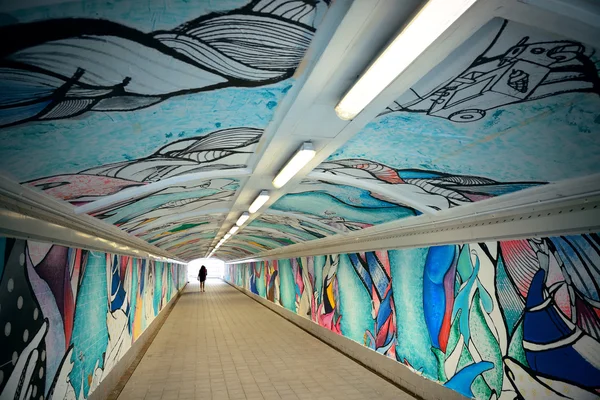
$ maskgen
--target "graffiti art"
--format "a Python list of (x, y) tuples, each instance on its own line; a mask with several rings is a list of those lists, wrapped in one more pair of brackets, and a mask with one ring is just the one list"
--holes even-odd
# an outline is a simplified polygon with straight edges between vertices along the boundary
[(587, 92), (600, 95), (600, 79), (598, 75), (598, 66), (594, 58), (595, 50), (579, 42), (561, 39), (547, 40), (533, 39), (525, 34), (517, 39), (508, 32), (522, 30), (522, 25), (503, 20), (489, 46), (464, 70), (457, 75), (426, 93), (421, 93), (414, 89), (410, 92), (416, 99), (407, 102), (403, 97), (388, 107), (384, 112), (416, 112), (447, 119), (453, 122), (462, 123), (473, 122), (484, 118), (489, 111), (506, 105), (537, 100), (566, 93), (577, 92)]
[[(401, 170), (373, 161), (361, 159), (341, 159), (326, 161), (315, 168), (314, 172), (322, 173), (345, 177), (354, 178), (375, 186), (391, 188), (398, 196), (409, 198), (424, 207), (436, 210), (441, 210), (486, 199), (543, 184), (539, 182), (513, 182), (501, 183), (485, 177), (456, 175), (432, 171), (412, 169)], [(375, 192), (371, 192), (371, 197), (380, 198), (388, 203), (394, 201), (380, 195)], [(414, 210), (413, 215), (418, 214)]]
[(30, 241), (0, 238), (0, 325), (2, 329), (2, 345), (0, 351), (0, 399), (32, 398), (39, 399), (85, 399), (89, 396), (186, 282), (186, 266), (141, 259)]
[(269, 299), (275, 280), (265, 282), (262, 270), (277, 264), (280, 303), (285, 308), (400, 362), (415, 372), (469, 398), (484, 399), (597, 399), (600, 394), (600, 304), (599, 300), (600, 260), (600, 237), (596, 234), (439, 246), (426, 248), (308, 257), (227, 265), (225, 276), (228, 281)]
[(290, 77), (304, 56), (313, 36), (317, 2), (310, 0), (253, 0), (243, 7), (222, 13), (214, 13), (200, 16), (171, 29), (146, 32), (115, 22), (103, 19), (79, 18), (52, 19), (0, 27), (0, 36), (14, 38), (10, 42), (4, 41), (0, 47), (1, 65), (0, 81), (7, 90), (0, 106), (0, 126), (5, 127), (32, 121), (53, 120), (71, 118), (91, 112), (132, 111), (149, 107), (176, 96), (233, 87), (252, 87), (276, 82)]

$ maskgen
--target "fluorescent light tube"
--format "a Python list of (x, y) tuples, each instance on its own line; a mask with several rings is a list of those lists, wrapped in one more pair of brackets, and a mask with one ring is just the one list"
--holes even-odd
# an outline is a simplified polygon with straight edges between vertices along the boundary
[(230, 235), (234, 235), (239, 229), (239, 227), (234, 225), (234, 227), (233, 225), (229, 232)]
[(268, 192), (269, 191), (263, 190), (253, 202), (250, 206), (248, 210), (250, 214), (256, 213), (255, 212), (259, 209), (267, 202), (270, 197), (270, 196)]
[(272, 183), (275, 188), (280, 188), (285, 185), (288, 181), (314, 157), (316, 153), (311, 142), (305, 142), (274, 179)]
[(231, 236), (231, 235), (230, 233), (226, 233), (224, 236), (224, 240), (228, 240)]
[(238, 227), (242, 225), (248, 220), (249, 216), (250, 216), (248, 212), (244, 212), (239, 218), (236, 223), (236, 224)]
[(359, 113), (374, 99), (464, 13), (478, 0), (429, 0), (425, 5), (404, 29), (372, 64), (337, 105), (335, 109), (337, 116), (345, 120), (351, 120)]

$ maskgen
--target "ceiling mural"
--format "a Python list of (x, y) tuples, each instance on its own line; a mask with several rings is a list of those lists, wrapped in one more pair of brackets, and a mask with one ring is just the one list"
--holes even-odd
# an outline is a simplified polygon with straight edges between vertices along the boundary
[[(105, 2), (65, 3), (11, 12), (9, 22), (0, 28), (1, 36), (15, 38), (0, 45), (1, 62), (0, 77), (4, 89), (0, 103), (0, 170), (17, 181), (40, 187), (56, 197), (72, 201), (79, 199), (84, 202), (115, 193), (122, 189), (192, 172), (244, 167), (262, 131), (270, 121), (277, 105), (294, 83), (293, 75), (309, 45), (329, 2), (308, 0), (242, 0), (222, 2), (204, 1), (196, 2), (191, 13), (189, 2), (182, 0), (157, 1), (138, 0), (106, 7)], [(38, 36), (31, 32), (46, 32)]]
[(134, 231), (130, 232), (152, 244), (159, 245), (165, 242), (169, 242), (175, 238), (194, 233), (214, 232), (219, 229), (224, 219), (223, 214), (206, 214), (202, 215), (194, 214), (193, 216), (185, 218), (178, 218), (172, 222), (163, 223), (162, 219), (145, 224)]
[[(303, 101), (326, 69), (321, 62), (346, 45), (337, 33), (347, 30), (343, 7), (327, 16), (327, 24), (336, 24), (316, 34), (329, 8), (336, 5), (330, 0), (184, 0), (136, 0), (112, 3), (94, 1), (53, 3), (1, 12), (0, 34), (12, 40), (0, 43), (0, 175), (70, 205), (74, 214), (93, 217), (110, 225), (184, 260), (206, 255), (246, 209), (251, 197), (267, 189), (272, 199), (218, 250), (224, 258), (256, 257), (263, 252), (337, 235), (361, 236), (360, 231), (383, 224), (415, 218), (443, 218), (441, 211), (561, 181), (600, 173), (597, 133), (600, 122), (600, 61), (594, 46), (504, 19), (492, 18), (403, 94), (360, 130), (360, 119), (344, 127), (332, 112), (314, 113), (355, 76), (344, 69), (343, 60), (330, 69), (340, 76), (315, 91), (314, 101)], [(292, 147), (302, 140), (311, 141), (320, 165), (275, 191), (270, 183)], [(298, 115), (311, 115), (303, 123), (288, 131), (286, 124)], [(359, 34), (348, 49), (362, 46)], [(347, 60), (360, 61), (357, 53)]]
[(269, 236), (268, 233), (262, 233), (257, 230), (251, 230), (247, 231), (245, 230), (231, 238), (228, 242), (235, 243), (242, 243), (247, 246), (250, 246), (249, 250), (253, 250), (253, 252), (257, 252), (271, 250), (279, 247), (288, 245), (293, 243), (289, 240), (283, 240), (279, 238), (274, 238)]
[(202, 257), (208, 249), (208, 244), (210, 243), (210, 239), (216, 234), (216, 231), (210, 231), (200, 234), (192, 234), (158, 245), (160, 248), (173, 253), (173, 254), (178, 255), (189, 252), (196, 252), (195, 258)]
[(162, 219), (184, 216), (188, 213), (197, 212), (202, 209), (209, 208), (215, 208), (226, 209), (231, 203), (239, 186), (239, 180), (226, 178), (215, 178), (182, 185), (174, 185), (151, 194), (112, 205), (89, 213), (90, 215), (115, 225), (129, 232), (136, 230), (150, 222), (158, 222)]
[(325, 225), (314, 221), (309, 221), (294, 217), (293, 215), (276, 214), (272, 212), (266, 211), (243, 229), (242, 233), (265, 238), (269, 238), (275, 241), (279, 240), (282, 245), (292, 244), (326, 237), (338, 233)]
[(366, 184), (378, 186), (382, 190), (390, 190), (399, 197), (412, 200), (423, 209), (441, 210), (493, 197), (542, 184), (544, 182), (516, 182), (502, 183), (484, 177), (448, 174), (434, 171), (411, 169), (396, 169), (374, 161), (363, 159), (341, 159), (326, 161), (315, 168), (313, 172), (353, 179)]
[(219, 229), (211, 229), (207, 230), (195, 229), (192, 228), (182, 232), (163, 237), (151, 243), (161, 248), (167, 248), (177, 244), (185, 242), (193, 239), (198, 238), (211, 241), (216, 235)]
[(25, 182), (29, 186), (39, 189), (52, 196), (67, 201), (76, 206), (80, 206), (117, 193), (125, 189), (143, 186), (165, 179), (183, 176), (187, 174), (227, 169), (245, 168), (263, 131), (253, 128), (233, 128), (213, 132), (201, 137), (175, 141), (161, 148), (151, 155), (139, 159), (103, 165), (76, 173), (51, 176)]
[[(31, 121), (61, 120), (96, 112), (127, 112), (151, 107), (174, 97), (216, 90), (229, 87), (254, 87), (276, 82), (290, 77), (301, 60), (313, 36), (316, 13), (315, 2), (292, 0), (253, 0), (231, 10), (224, 10), (196, 16), (182, 15), (181, 23), (168, 29), (144, 29), (106, 19), (96, 18), (98, 14), (85, 16), (74, 16), (65, 9), (65, 15), (50, 19), (30, 21), (2, 28), (2, 36), (14, 38), (4, 49), (5, 68), (2, 76), (13, 90), (4, 102), (0, 118), (0, 126), (12, 126)], [(156, 9), (164, 7), (163, 2), (147, 5)], [(32, 36), (30, 32), (45, 32), (40, 36)]]
[(317, 180), (305, 180), (271, 206), (271, 210), (277, 210), (314, 219), (328, 226), (332, 229), (343, 232), (348, 232), (358, 230), (382, 223), (421, 214), (420, 212), (384, 195), (352, 186)]
[[(405, 189), (429, 196), (445, 189), (475, 187), (479, 199), (529, 187), (529, 183), (552, 182), (599, 172), (597, 157), (600, 152), (597, 132), (600, 104), (599, 62), (596, 51), (586, 44), (572, 41), (523, 25), (494, 18), (385, 110), (358, 134), (330, 156), (329, 162), (364, 164), (365, 176), (394, 184), (404, 184)], [(470, 199), (444, 201), (438, 194), (436, 201), (423, 201), (438, 208), (474, 200)], [(495, 193), (486, 193), (491, 184)]]
[[(329, 0), (231, 0), (220, 2), (202, 0), (191, 6), (186, 0), (135, 0), (106, 7), (106, 2), (62, 3), (13, 11), (0, 28), (1, 35), (15, 39), (0, 44), (0, 81), (4, 90), (0, 98), (0, 172), (16, 181), (71, 204), (78, 213), (86, 213), (177, 255), (198, 253), (218, 232), (241, 184), (264, 129), (270, 122), (277, 106), (295, 82), (294, 73), (301, 62), (329, 5)], [(222, 170), (239, 170), (227, 175)], [(197, 179), (188, 175), (202, 173)]]

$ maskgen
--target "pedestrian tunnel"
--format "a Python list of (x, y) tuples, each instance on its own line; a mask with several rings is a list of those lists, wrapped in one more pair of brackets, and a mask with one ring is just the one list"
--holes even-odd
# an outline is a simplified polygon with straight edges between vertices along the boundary
[[(0, 4), (0, 351), (0, 399), (173, 399), (178, 398), (271, 399), (340, 398), (501, 399), (594, 399), (600, 396), (600, 150), (600, 9), (593, 1), (483, 0), (233, 0), (225, 2), (133, 0), (126, 2), (39, 0)], [(207, 291), (198, 291), (198, 269), (208, 267)]]

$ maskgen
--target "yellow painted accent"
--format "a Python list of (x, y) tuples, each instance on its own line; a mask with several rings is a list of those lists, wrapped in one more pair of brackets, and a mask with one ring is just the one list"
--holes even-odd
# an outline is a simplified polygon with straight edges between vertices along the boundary
[(141, 334), (143, 330), (141, 325), (142, 303), (142, 299), (138, 292), (136, 298), (136, 307), (134, 311), (134, 318), (132, 330), (133, 340), (135, 341)]
[(332, 307), (333, 309), (336, 306), (335, 301), (333, 290), (333, 285), (331, 282), (326, 288), (326, 290), (327, 296)]

